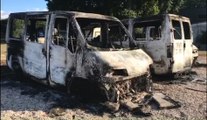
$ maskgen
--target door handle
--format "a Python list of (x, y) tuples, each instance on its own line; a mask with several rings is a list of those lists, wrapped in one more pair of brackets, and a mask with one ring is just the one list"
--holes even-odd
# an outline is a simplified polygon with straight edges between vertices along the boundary
[(184, 43), (184, 49), (186, 47), (186, 43)]

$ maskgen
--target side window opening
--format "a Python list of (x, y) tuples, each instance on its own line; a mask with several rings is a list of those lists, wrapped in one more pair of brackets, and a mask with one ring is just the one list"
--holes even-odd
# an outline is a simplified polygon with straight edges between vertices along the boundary
[(144, 27), (135, 27), (134, 30), (134, 35), (133, 33), (135, 40), (140, 41), (145, 41), (146, 39), (145, 40), (146, 36), (146, 28)]
[(56, 18), (55, 20), (55, 24), (53, 32), (53, 40), (52, 40), (55, 45), (64, 46), (64, 47), (66, 46), (67, 38), (67, 18)]
[(9, 34), (10, 38), (14, 38), (19, 39), (23, 38), (23, 34), (25, 26), (24, 28), (24, 24), (25, 25), (24, 19), (14, 18), (13, 20), (12, 18), (10, 29), (10, 36)]
[(152, 38), (152, 40), (159, 40), (161, 37), (161, 29), (159, 25), (159, 27), (157, 26), (152, 26), (154, 27), (150, 27), (150, 38)]
[(191, 37), (190, 26), (188, 22), (183, 22), (184, 31), (184, 35), (185, 39), (191, 39)]
[(29, 18), (27, 21), (26, 37), (26, 40), (32, 42), (34, 42), (42, 44), (46, 43), (45, 42), (45, 32), (46, 22), (46, 18), (37, 18), (33, 17), (35, 18)]
[(152, 40), (160, 40), (161, 36), (161, 26), (162, 20), (152, 20), (154, 21), (147, 22), (143, 21), (145, 22), (139, 21), (141, 22), (136, 22), (133, 27), (134, 27), (133, 34), (134, 39), (138, 41), (146, 41), (147, 39)]
[(69, 24), (69, 28), (68, 39), (69, 37), (68, 44), (68, 48), (73, 54), (76, 50), (77, 44), (77, 35), (74, 29), (73, 28), (72, 23), (71, 25), (71, 21)]
[(174, 36), (175, 39), (182, 39), (181, 28), (180, 22), (175, 20), (172, 20), (172, 23)]
[(37, 31), (36, 32), (37, 42), (43, 44), (45, 41), (45, 30), (46, 24), (46, 20), (42, 20), (44, 21), (37, 21), (35, 27), (36, 25), (36, 29)]
[(93, 46), (97, 46), (99, 47), (103, 46), (102, 42), (104, 42), (103, 39), (104, 39), (103, 36), (104, 38), (103, 34), (106, 35), (107, 35), (106, 32), (108, 31), (104, 30), (106, 31), (103, 30), (104, 26), (104, 23), (102, 22), (97, 21), (88, 19), (84, 20), (86, 19), (78, 19), (78, 22), (80, 26), (86, 40), (89, 44)]
[(101, 31), (100, 27), (97, 27), (93, 29), (93, 33), (92, 37), (94, 38), (100, 36), (100, 29)]

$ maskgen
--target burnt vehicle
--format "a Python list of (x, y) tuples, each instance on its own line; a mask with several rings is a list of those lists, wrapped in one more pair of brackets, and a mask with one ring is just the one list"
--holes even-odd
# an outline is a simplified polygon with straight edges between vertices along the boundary
[(142, 50), (137, 48), (132, 37), (122, 23), (117, 18), (113, 17), (90, 13), (86, 13), (69, 11), (54, 11), (52, 12), (31, 12), (11, 13), (8, 20), (6, 40), (8, 45), (7, 63), (10, 69), (11, 69), (19, 74), (23, 73), (37, 81), (52, 86), (57, 86), (61, 85), (66, 87), (68, 93), (77, 95), (78, 96), (91, 96), (101, 95), (103, 101), (104, 100), (116, 103), (140, 91), (151, 91), (151, 84), (152, 84), (149, 70), (153, 60)]
[(189, 72), (191, 69), (192, 65), (195, 61), (198, 56), (198, 49), (193, 45), (193, 41), (192, 30), (190, 20), (189, 18), (177, 15), (171, 14), (161, 14), (163, 15), (158, 15), (142, 18), (130, 19), (122, 20), (126, 27), (127, 26), (129, 31), (132, 35), (138, 45), (147, 53), (152, 57), (153, 61), (152, 70), (154, 74), (162, 75), (163, 74), (173, 74), (178, 75), (182, 73)]

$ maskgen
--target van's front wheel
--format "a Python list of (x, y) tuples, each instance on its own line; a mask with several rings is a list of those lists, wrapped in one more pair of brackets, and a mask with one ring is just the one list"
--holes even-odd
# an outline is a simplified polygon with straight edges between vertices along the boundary
[(72, 78), (67, 78), (66, 83), (66, 90), (67, 94), (71, 95), (71, 90)]
[(16, 78), (19, 80), (20, 80), (24, 79), (23, 75), (24, 77), (24, 75), (21, 67), (19, 63), (17, 62), (12, 62), (12, 68)]
[(66, 89), (68, 94), (71, 95), (76, 96), (74, 97), (80, 98), (80, 99), (88, 102), (92, 101), (96, 102), (100, 101), (104, 101), (105, 99), (105, 95), (102, 94), (104, 93), (102, 88), (100, 84), (97, 82), (87, 79), (85, 79), (76, 77), (74, 78), (67, 78), (66, 85)]

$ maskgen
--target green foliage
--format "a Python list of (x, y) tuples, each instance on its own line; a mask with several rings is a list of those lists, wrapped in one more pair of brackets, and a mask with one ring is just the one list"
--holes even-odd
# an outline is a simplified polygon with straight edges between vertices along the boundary
[(155, 15), (161, 13), (166, 13), (171, 12), (169, 13), (174, 13), (178, 12), (181, 6), (184, 2), (184, 0), (83, 0), (45, 0), (47, 3), (48, 8), (50, 11), (55, 10), (64, 10), (77, 11), (90, 12), (103, 14), (107, 15), (111, 15), (115, 16), (119, 18), (133, 18), (139, 16), (141, 17), (146, 16)]
[(119, 18), (136, 18), (137, 17), (137, 13), (134, 11), (129, 9), (125, 9), (119, 13)]
[(179, 11), (179, 10), (184, 3), (184, 0), (159, 0), (159, 6), (161, 13), (178, 13)]
[(137, 13), (138, 11), (138, 16), (146, 16), (155, 15), (159, 13), (160, 12), (158, 4), (159, 1), (157, 0), (141, 0), (141, 2), (137, 4), (141, 4), (136, 8)]
[(12, 29), (12, 37), (17, 38), (21, 38), (22, 34), (23, 34), (24, 26), (24, 20), (20, 19), (15, 19), (13, 20)]
[(46, 20), (44, 21), (36, 21), (36, 28), (45, 28), (46, 24)]

